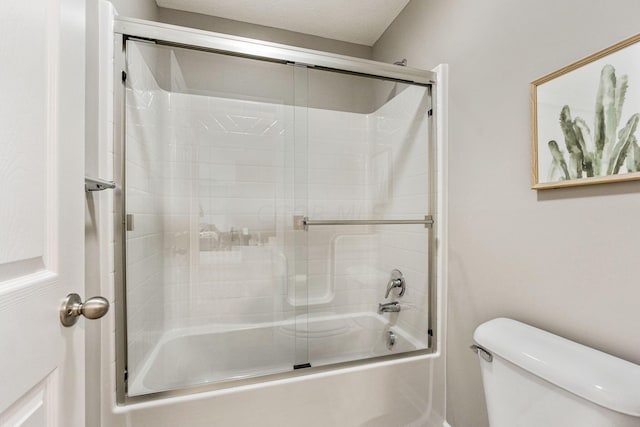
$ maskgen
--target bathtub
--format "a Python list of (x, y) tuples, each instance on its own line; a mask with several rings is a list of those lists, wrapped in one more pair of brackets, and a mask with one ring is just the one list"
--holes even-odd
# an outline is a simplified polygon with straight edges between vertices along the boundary
[[(295, 363), (308, 362), (315, 367), (406, 352), (425, 348), (424, 343), (398, 327), (389, 323), (389, 318), (370, 312), (342, 314), (311, 314), (301, 319), (257, 324), (227, 324), (169, 331), (163, 335), (146, 360), (134, 371), (130, 371), (128, 395), (133, 396), (264, 375), (293, 371)], [(395, 344), (389, 345), (389, 330), (395, 335)]]

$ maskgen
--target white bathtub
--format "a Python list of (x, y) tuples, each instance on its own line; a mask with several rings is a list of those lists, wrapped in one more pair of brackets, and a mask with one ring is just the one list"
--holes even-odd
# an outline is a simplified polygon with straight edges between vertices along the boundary
[[(354, 313), (345, 315), (310, 315), (302, 319), (268, 323), (252, 324), (217, 325), (190, 329), (173, 330), (164, 334), (149, 356), (136, 371), (130, 371), (128, 394), (134, 396), (187, 387), (262, 375), (292, 371), (295, 363), (306, 360), (313, 366), (323, 366), (342, 362), (406, 352), (425, 348), (424, 343), (396, 326), (390, 325), (388, 318), (374, 313)], [(388, 330), (395, 334), (395, 344), (389, 347)]]

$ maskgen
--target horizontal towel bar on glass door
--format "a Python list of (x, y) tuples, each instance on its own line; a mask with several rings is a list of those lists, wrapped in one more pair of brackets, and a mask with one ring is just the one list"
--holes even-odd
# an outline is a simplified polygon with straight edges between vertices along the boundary
[(427, 228), (431, 228), (434, 223), (433, 217), (430, 215), (425, 215), (424, 219), (419, 219), (413, 220), (409, 219), (385, 220), (378, 219), (362, 220), (311, 220), (305, 216), (294, 216), (294, 230), (307, 230), (309, 226), (334, 225), (396, 225), (419, 224), (423, 224)]

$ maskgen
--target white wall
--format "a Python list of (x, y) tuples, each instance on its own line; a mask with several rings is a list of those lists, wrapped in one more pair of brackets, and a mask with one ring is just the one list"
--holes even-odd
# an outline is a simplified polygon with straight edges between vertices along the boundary
[(455, 427), (479, 427), (488, 425), (477, 357), (468, 349), (476, 325), (500, 315), (515, 318), (640, 364), (640, 332), (637, 305), (640, 295), (637, 277), (637, 222), (639, 182), (537, 192), (530, 190), (530, 165), (529, 82), (636, 33), (640, 4), (633, 0), (616, 0), (605, 2), (562, 1), (454, 0), (450, 1), (412, 0), (374, 47), (374, 58), (383, 62), (406, 56), (410, 65), (429, 69), (440, 63), (450, 63), (449, 223), (450, 245), (447, 394), (448, 422)]

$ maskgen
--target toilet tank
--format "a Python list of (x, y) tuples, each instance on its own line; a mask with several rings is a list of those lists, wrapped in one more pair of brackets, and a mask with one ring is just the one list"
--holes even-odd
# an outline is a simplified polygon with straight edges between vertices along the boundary
[(640, 366), (511, 319), (499, 318), (480, 325), (473, 335), (477, 345), (488, 412), (491, 427), (640, 427)]

